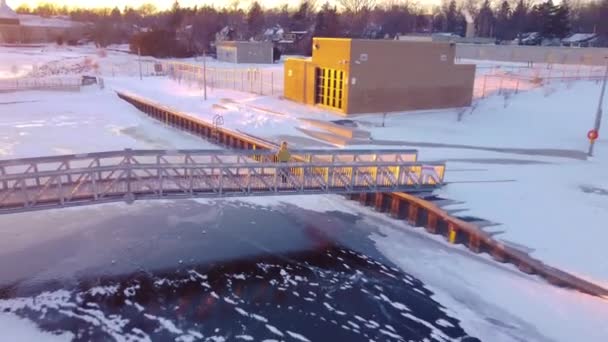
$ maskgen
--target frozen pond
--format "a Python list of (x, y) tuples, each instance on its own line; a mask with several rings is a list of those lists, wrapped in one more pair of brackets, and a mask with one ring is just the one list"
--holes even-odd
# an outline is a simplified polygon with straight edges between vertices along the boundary
[(150, 202), (131, 206), (107, 205), (2, 217), (2, 256), (0, 260), (0, 310), (30, 319), (46, 331), (71, 335), (77, 341), (116, 339), (130, 341), (163, 340), (192, 341), (198, 340), (213, 341), (253, 340), (318, 341), (451, 341), (466, 336), (457, 319), (449, 316), (419, 280), (397, 268), (378, 251), (368, 235), (376, 229), (356, 215), (339, 212), (318, 213), (288, 205), (277, 207), (258, 206), (236, 201), (199, 202), (180, 201), (176, 202)]

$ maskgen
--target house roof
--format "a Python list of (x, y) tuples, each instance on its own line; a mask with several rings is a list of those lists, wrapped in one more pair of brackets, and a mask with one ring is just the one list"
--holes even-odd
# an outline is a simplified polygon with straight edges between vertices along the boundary
[(16, 13), (7, 5), (5, 0), (0, 0), (0, 19), (9, 20), (16, 20), (18, 21), (19, 19)]
[(577, 33), (563, 39), (562, 42), (571, 43), (579, 42), (583, 42), (594, 38), (598, 35), (594, 33)]
[(23, 15), (18, 15), (18, 17), (22, 26), (52, 27), (61, 28), (66, 28), (78, 26), (82, 26), (84, 24), (77, 22), (71, 20), (60, 17), (54, 17), (46, 18), (35, 15)]

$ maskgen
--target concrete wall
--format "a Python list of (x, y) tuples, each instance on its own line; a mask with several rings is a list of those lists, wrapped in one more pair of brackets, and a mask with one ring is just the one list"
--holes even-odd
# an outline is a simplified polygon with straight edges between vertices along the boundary
[(516, 62), (524, 62), (567, 64), (604, 65), (606, 64), (604, 57), (608, 56), (608, 48), (583, 48), (561, 47), (531, 46), (505, 45), (478, 45), (456, 44), (456, 54), (458, 58), (482, 60), (490, 60)]
[(349, 92), (348, 105), (348, 113), (386, 112), (425, 109), (469, 106), (471, 102), (475, 70), (475, 65), (454, 65), (455, 47), (447, 43), (374, 40), (353, 40), (351, 50), (350, 77), (348, 81)]
[(236, 46), (234, 46), (226, 44), (219, 44), (216, 48), (216, 52), (217, 60), (227, 62), (233, 63), (237, 63), (237, 53)]
[(237, 42), (237, 63), (258, 63), (273, 64), (273, 44), (270, 42)]
[(226, 41), (217, 43), (217, 59), (222, 61), (235, 63), (273, 64), (273, 44), (270, 42), (256, 42), (234, 41)]

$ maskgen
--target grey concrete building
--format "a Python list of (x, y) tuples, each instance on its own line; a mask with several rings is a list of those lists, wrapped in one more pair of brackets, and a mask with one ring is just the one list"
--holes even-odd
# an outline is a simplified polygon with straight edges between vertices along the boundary
[(260, 42), (238, 41), (221, 41), (216, 44), (217, 59), (221, 61), (236, 63), (247, 63), (270, 64), (274, 63), (273, 56), (273, 42)]

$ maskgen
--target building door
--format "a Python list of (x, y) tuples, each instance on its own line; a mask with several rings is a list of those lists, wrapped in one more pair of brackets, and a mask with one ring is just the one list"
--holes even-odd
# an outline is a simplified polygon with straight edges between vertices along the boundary
[(340, 109), (344, 109), (344, 85), (345, 71), (328, 68), (316, 68), (315, 74), (315, 100), (316, 104), (319, 104), (333, 108)]

